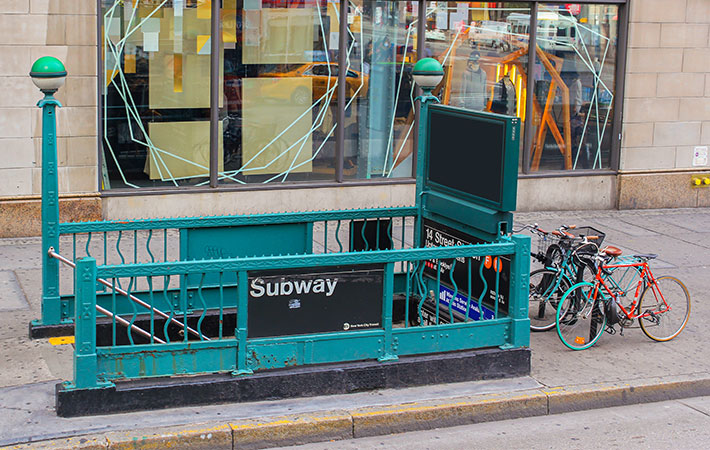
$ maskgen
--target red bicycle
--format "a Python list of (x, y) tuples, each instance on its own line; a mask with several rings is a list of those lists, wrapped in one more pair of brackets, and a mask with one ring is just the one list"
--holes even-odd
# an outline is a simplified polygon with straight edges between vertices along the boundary
[(648, 262), (656, 258), (656, 254), (641, 254), (621, 259), (621, 250), (615, 247), (607, 246), (596, 254), (597, 268), (594, 281), (577, 283), (565, 292), (558, 306), (556, 317), (556, 328), (559, 337), (568, 348), (575, 350), (584, 350), (594, 345), (605, 330), (613, 335), (616, 331), (614, 326), (618, 324), (621, 328), (621, 332), (636, 319), (645, 335), (656, 341), (668, 341), (676, 337), (684, 328), (688, 321), (691, 307), (690, 296), (686, 287), (680, 280), (671, 276), (654, 277)]

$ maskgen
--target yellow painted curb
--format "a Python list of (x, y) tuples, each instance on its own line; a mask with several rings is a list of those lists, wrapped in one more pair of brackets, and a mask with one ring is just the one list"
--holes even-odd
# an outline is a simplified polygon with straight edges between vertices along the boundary
[(549, 409), (549, 414), (553, 414), (626, 405), (664, 401), (690, 397), (710, 395), (710, 379), (698, 378), (691, 376), (684, 376), (671, 380), (657, 379), (637, 380), (632, 383), (627, 382), (613, 383), (604, 383), (588, 385), (551, 388), (547, 388), (540, 390), (548, 397)]
[(505, 419), (543, 415), (547, 414), (547, 396), (536, 390), (522, 393), (513, 393), (493, 394), (464, 398), (456, 401), (444, 403), (430, 402), (422, 402), (386, 407), (375, 407), (359, 409), (352, 413), (354, 438), (404, 432), (416, 430), (446, 427)]
[(68, 450), (72, 449), (83, 450), (104, 450), (108, 448), (107, 440), (102, 436), (80, 436), (78, 437), (73, 437), (40, 442), (19, 444), (5, 447), (0, 447), (0, 450), (23, 450), (27, 449), (40, 450)]
[(232, 433), (229, 425), (220, 425), (206, 424), (204, 425), (192, 425), (120, 432), (112, 432), (105, 434), (109, 449), (114, 450), (133, 449), (150, 450), (173, 449), (208, 450), (232, 450)]
[(244, 449), (257, 449), (334, 440), (352, 439), (353, 435), (352, 416), (346, 411), (329, 411), (322, 413), (314, 413), (243, 420), (230, 423), (233, 434), (235, 448)]

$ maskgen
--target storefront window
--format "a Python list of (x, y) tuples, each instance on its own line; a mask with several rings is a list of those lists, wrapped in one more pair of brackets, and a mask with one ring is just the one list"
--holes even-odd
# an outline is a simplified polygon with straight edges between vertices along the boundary
[(222, 4), (225, 108), (220, 111), (224, 140), (224, 170), (219, 172), (219, 181), (228, 183), (279, 182), (334, 179), (335, 166), (339, 30), (339, 2), (320, 0), (224, 0)]
[(210, 84), (210, 1), (163, 0), (102, 0), (101, 8), (104, 79), (102, 101), (102, 119), (104, 156), (102, 164), (103, 189), (167, 185), (193, 185), (204, 181), (209, 174), (210, 148), (209, 130)]
[[(610, 168), (611, 162), (619, 5), (554, 2), (537, 3), (535, 62), (531, 67), (529, 50), (532, 2), (424, 2), (426, 11), (419, 11), (420, 1), (342, 0), (219, 0), (219, 51), (212, 55), (212, 0), (101, 0), (103, 89), (101, 101), (102, 189), (171, 186), (205, 186), (216, 171), (220, 185), (411, 177), (416, 129), (412, 67), (420, 56), (438, 58), (445, 70), (443, 81), (434, 92), (445, 105), (516, 116), (521, 119), (521, 172)], [(424, 16), (425, 48), (417, 49), (419, 18)], [(343, 72), (346, 86), (343, 102), (338, 102), (338, 79)], [(340, 20), (347, 21), (346, 36), (340, 36)], [(344, 65), (340, 66), (340, 47), (345, 48)], [(337, 127), (342, 126), (344, 138), (340, 143)], [(340, 104), (345, 121), (338, 125)], [(209, 89), (214, 82), (219, 89), (217, 95)], [(345, 5), (348, 17), (339, 17)]]
[(413, 86), (411, 71), (416, 59), (416, 26), (418, 14), (418, 2), (403, 1), (399, 2), (364, 0), (349, 1), (348, 76), (362, 74), (365, 83), (348, 85), (348, 97), (345, 111), (344, 178), (411, 177), (414, 127)]
[[(445, 68), (444, 81), (435, 91), (442, 103), (467, 109), (513, 115), (521, 118), (521, 135), (523, 131), (526, 106), (530, 5), (524, 2), (429, 2), (427, 11), (426, 54), (439, 60)], [(475, 138), (471, 145), (475, 150)]]
[(611, 164), (612, 118), (613, 117), (618, 26), (618, 5), (539, 4), (537, 36), (538, 50), (535, 69), (534, 112), (533, 120), (534, 130), (531, 150), (530, 171), (558, 170), (601, 169), (609, 168)]

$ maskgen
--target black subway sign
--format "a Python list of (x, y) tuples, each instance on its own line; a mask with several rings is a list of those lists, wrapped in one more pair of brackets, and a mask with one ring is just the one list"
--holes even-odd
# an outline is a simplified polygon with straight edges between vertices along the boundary
[[(469, 317), (474, 320), (480, 320), (481, 316), (485, 319), (492, 318), (496, 299), (496, 275), (498, 275), (498, 314), (507, 314), (510, 279), (510, 258), (506, 256), (485, 256), (487, 257), (457, 258), (453, 272), (453, 276), (456, 286), (451, 282), (451, 270), (454, 260), (427, 261), (425, 265), (424, 274), (433, 279), (437, 279), (437, 266), (440, 274), (441, 287), (438, 295), (441, 305), (448, 309), (449, 303), (453, 300), (452, 309), (465, 315), (468, 303), (468, 277), (469, 269), (466, 260), (470, 260), (471, 284), (471, 306), (469, 312)], [(486, 242), (473, 236), (428, 219), (424, 219), (422, 238), (424, 247), (455, 246), (477, 244)], [(482, 311), (478, 311), (478, 299), (483, 292)], [(454, 288), (457, 288), (456, 298), (453, 298)]]
[(382, 266), (341, 266), (313, 269), (249, 272), (248, 334), (250, 338), (281, 336), (324, 332), (351, 331), (381, 328), (384, 271)]

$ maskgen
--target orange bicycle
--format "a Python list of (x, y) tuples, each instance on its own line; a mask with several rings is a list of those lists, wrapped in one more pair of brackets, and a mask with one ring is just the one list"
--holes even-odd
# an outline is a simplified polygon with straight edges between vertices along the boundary
[(680, 280), (671, 276), (654, 277), (648, 262), (658, 256), (653, 254), (641, 254), (621, 259), (621, 250), (615, 247), (607, 246), (598, 252), (595, 259), (597, 268), (594, 281), (577, 283), (566, 291), (558, 306), (556, 316), (556, 328), (559, 337), (568, 348), (575, 350), (584, 350), (595, 344), (604, 330), (613, 335), (616, 331), (614, 326), (619, 324), (623, 336), (623, 329), (637, 319), (641, 329), (648, 337), (656, 341), (668, 341), (676, 337), (684, 328), (688, 322), (690, 311), (690, 296), (686, 287)]

